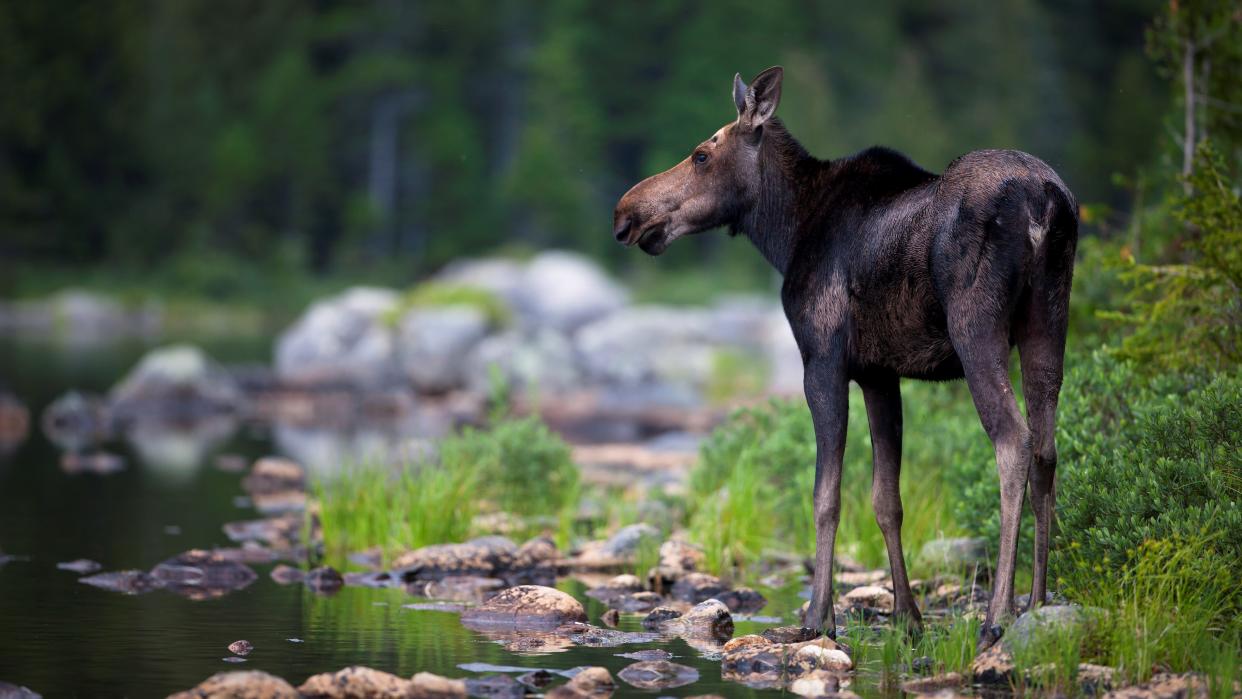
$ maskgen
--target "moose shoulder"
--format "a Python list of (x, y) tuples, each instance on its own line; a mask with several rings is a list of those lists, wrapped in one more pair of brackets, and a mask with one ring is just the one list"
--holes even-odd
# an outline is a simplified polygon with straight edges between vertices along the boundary
[[(853, 379), (863, 390), (873, 442), (873, 506), (888, 549), (893, 576), (896, 613), (917, 624), (920, 618), (907, 579), (900, 537), (902, 514), (898, 485), (901, 444), (900, 377), (939, 380), (965, 377), (985, 430), (994, 445), (1001, 484), (1001, 532), (996, 581), (979, 645), (988, 646), (1000, 636), (999, 623), (1012, 616), (1014, 566), (1022, 503), (1029, 482), (1037, 522), (1033, 601), (1045, 599), (1048, 543), (1054, 499), (1056, 405), (1061, 384), (1070, 286), (1077, 235), (1076, 202), (1057, 174), (1038, 158), (1017, 151), (980, 150), (958, 158), (937, 176), (894, 151), (877, 147), (837, 160), (818, 160), (806, 152), (775, 117), (783, 73), (779, 67), (762, 72), (749, 86), (735, 76), (733, 94), (738, 116), (671, 169), (640, 182), (621, 198), (614, 215), (614, 237), (658, 256), (676, 238), (724, 225), (747, 237), (783, 276), (782, 302), (804, 360), (806, 397), (814, 419), (817, 444), (815, 501), (817, 548), (812, 598), (804, 623), (820, 629), (832, 608), (832, 560), (840, 506), (839, 485), (847, 415), (847, 386)], [(1028, 416), (1019, 411), (1008, 375), (1009, 352), (1017, 344)]]

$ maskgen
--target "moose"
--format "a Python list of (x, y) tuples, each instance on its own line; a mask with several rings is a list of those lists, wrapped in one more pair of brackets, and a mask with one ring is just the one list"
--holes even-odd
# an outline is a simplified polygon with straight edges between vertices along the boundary
[[(676, 239), (722, 226), (747, 237), (783, 278), (781, 301), (804, 363), (804, 392), (813, 420), (817, 451), (814, 492), (816, 550), (811, 599), (802, 624), (835, 637), (832, 575), (850, 380), (862, 389), (873, 447), (872, 503), (887, 549), (894, 589), (894, 616), (917, 629), (922, 621), (910, 588), (901, 544), (902, 509), (899, 486), (902, 434), (901, 378), (938, 381), (965, 378), (982, 424), (994, 447), (1000, 486), (1000, 534), (994, 587), (978, 643), (980, 651), (994, 644), (1013, 615), (1015, 562), (1022, 509), (1028, 483), (1036, 527), (1032, 606), (1045, 601), (1050, 529), (1054, 511), (1055, 417), (1061, 384), (1078, 220), (1076, 200), (1058, 175), (1042, 160), (1015, 150), (977, 150), (958, 157), (936, 176), (896, 151), (877, 146), (841, 159), (821, 160), (809, 155), (776, 116), (784, 70), (775, 66), (760, 73), (749, 86), (735, 74), (732, 93), (738, 115), (670, 169), (639, 182), (620, 199), (614, 212), (615, 240), (657, 257)], [(1013, 345), (1018, 346), (1026, 417), (1019, 409), (1010, 379), (1009, 358)]]

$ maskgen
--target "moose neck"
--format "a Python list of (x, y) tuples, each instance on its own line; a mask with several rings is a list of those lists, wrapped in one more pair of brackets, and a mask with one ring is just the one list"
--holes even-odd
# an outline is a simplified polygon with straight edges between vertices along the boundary
[(764, 131), (759, 149), (759, 183), (755, 204), (739, 221), (737, 229), (748, 237), (768, 262), (784, 276), (799, 238), (799, 202), (814, 200), (803, 195), (803, 190), (812, 186), (814, 172), (823, 164), (811, 156), (788, 132), (778, 119), (774, 119), (763, 127)]

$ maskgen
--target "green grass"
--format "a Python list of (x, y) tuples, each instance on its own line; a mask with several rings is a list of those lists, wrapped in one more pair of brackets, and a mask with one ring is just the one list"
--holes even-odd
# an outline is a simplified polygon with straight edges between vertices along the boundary
[(557, 522), (559, 544), (567, 543), (567, 534), (579, 497), (578, 469), (570, 460), (569, 447), (536, 418), (501, 418), (485, 429), (471, 428), (440, 441), (438, 458), (406, 464), (397, 469), (375, 464), (360, 465), (335, 478), (317, 481), (314, 489), (321, 504), (321, 520), (329, 559), (340, 563), (348, 553), (375, 546), (383, 547), (386, 558), (398, 552), (430, 544), (460, 541), (480, 532), (470, 530), (475, 515), (486, 512), (506, 512), (524, 520), (529, 524), (514, 534), (521, 536), (543, 532), (548, 527), (540, 522), (550, 519)]
[(477, 287), (433, 281), (428, 281), (416, 285), (404, 294), (396, 308), (386, 315), (384, 321), (393, 325), (409, 310), (417, 308), (433, 308), (455, 306), (463, 306), (476, 309), (483, 313), (492, 325), (499, 326), (507, 324), (511, 319), (511, 312), (505, 302), (492, 292)]
[(846, 637), (854, 652), (854, 660), (859, 669), (879, 678), (882, 686), (895, 686), (902, 678), (916, 675), (911, 669), (916, 659), (931, 658), (931, 664), (925, 674), (967, 673), (975, 654), (975, 648), (980, 622), (972, 617), (959, 616), (947, 619), (926, 621), (922, 634), (911, 633), (902, 623), (896, 623), (877, 630), (853, 617), (847, 627)]

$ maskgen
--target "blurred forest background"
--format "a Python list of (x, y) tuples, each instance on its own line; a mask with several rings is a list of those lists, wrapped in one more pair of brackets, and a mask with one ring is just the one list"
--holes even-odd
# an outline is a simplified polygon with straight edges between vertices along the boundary
[[(608, 233), (613, 203), (630, 184), (683, 158), (692, 146), (734, 116), (728, 90), (734, 70), (748, 78), (774, 63), (787, 67), (781, 116), (813, 154), (834, 158), (879, 142), (905, 151), (932, 171), (969, 149), (1000, 146), (1030, 151), (1054, 165), (1083, 203), (1087, 235), (1123, 241), (1139, 259), (1178, 255), (1180, 227), (1144, 232), (1141, 212), (1177, 188), (1182, 169), (1183, 95), (1170, 84), (1183, 74), (1182, 35), (1217, 31), (1178, 19), (1193, 14), (1230, 25), (1229, 3), (1163, 5), (1153, 0), (975, 0), (934, 5), (913, 0), (819, 3), (794, 1), (598, 3), (576, 0), (427, 3), (376, 1), (99, 0), (94, 2), (0, 2), (0, 255), (5, 261), (0, 296), (40, 295), (70, 283), (126, 294), (145, 293), (299, 306), (334, 280), (405, 284), (457, 256), (563, 247), (590, 253), (624, 275), (651, 274), (652, 262), (616, 249)], [(1238, 131), (1242, 111), (1236, 75), (1237, 41), (1207, 41), (1192, 60), (1198, 136)], [(772, 283), (758, 254), (721, 236), (703, 236), (674, 248), (659, 268), (675, 273), (708, 257), (716, 286), (748, 288)], [(1238, 140), (1215, 139), (1229, 166), (1236, 162)]]

